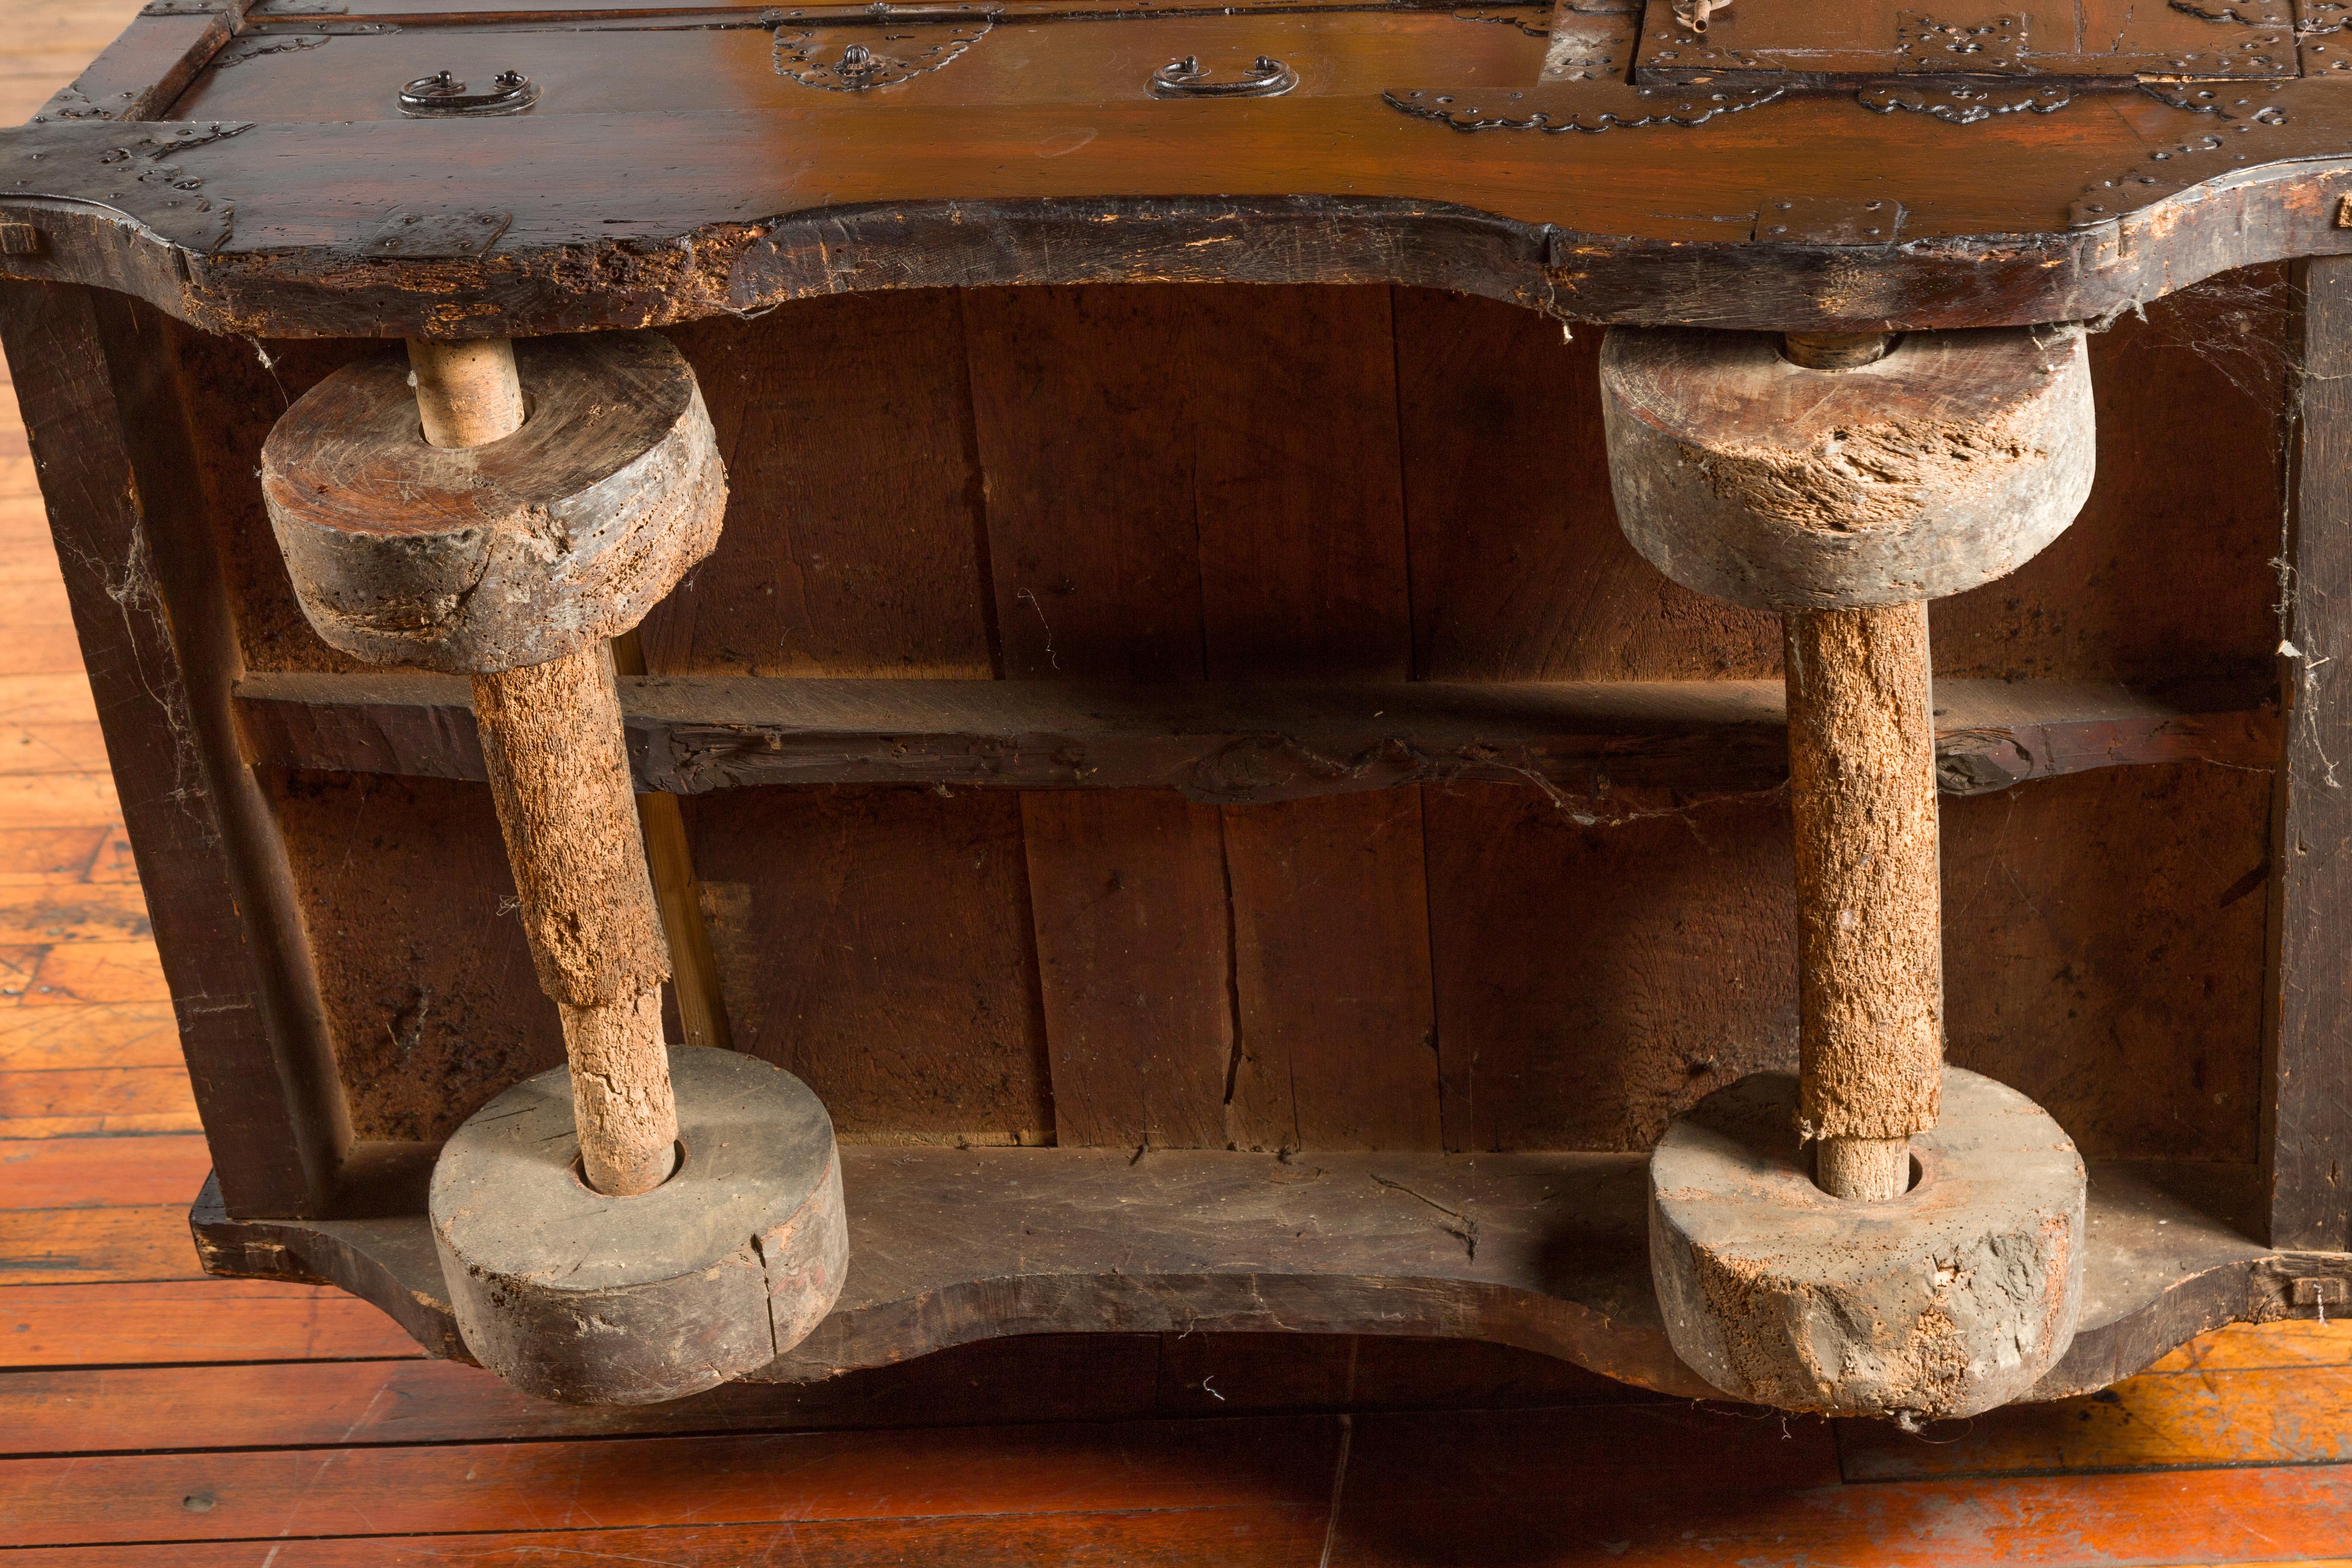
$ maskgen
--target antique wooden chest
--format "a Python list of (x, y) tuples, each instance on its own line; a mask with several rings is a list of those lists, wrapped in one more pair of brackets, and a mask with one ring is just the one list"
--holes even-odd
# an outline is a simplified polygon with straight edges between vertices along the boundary
[(324, 636), (262, 474), (272, 429), (397, 346), (515, 339), (530, 398), (535, 341), (660, 330), (725, 468), (724, 531), (611, 651), (664, 941), (667, 1039), (743, 1053), (806, 1084), (837, 1134), (848, 1261), (806, 1330), (747, 1375), (804, 1382), (999, 1335), (1272, 1331), (1500, 1342), (1677, 1394), (1723, 1388), (1678, 1358), (1653, 1273), (1649, 1155), (1675, 1118), (1744, 1079), (1799, 1066), (1801, 923), (1780, 618), (1667, 576), (1622, 535), (1604, 425), (1603, 331), (1673, 329), (1854, 339), (2084, 327), (2097, 479), (2053, 542), (1931, 610), (1944, 1056), (2046, 1111), (2088, 1167), (2066, 1341), (2032, 1397), (2096, 1389), (2218, 1324), (2352, 1310), (2352, 35), (2337, 0), (1931, 12), (1806, 0), (1559, 0), (1556, 5), (1049, 0), (781, 8), (648, 0), (156, 0), (73, 88), (0, 142), (0, 316), (217, 1171), (192, 1219), (214, 1272), (330, 1281), (382, 1305), (435, 1354), (467, 1356), (427, 1192), (442, 1146), (492, 1099), (565, 1062), (565, 1013), (542, 991), (475, 717), (487, 666), (356, 655)]

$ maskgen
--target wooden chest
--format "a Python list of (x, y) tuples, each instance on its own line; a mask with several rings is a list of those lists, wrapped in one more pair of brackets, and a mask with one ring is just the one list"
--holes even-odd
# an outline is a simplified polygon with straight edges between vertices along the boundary
[[(2108, 33), (2038, 11), (1956, 28), (1910, 12), (1740, 0), (1696, 35), (1664, 0), (1488, 5), (1004, 3), (785, 8), (587, 0), (160, 0), (39, 119), (0, 138), (0, 314), (216, 1167), (193, 1223), (215, 1272), (329, 1280), (381, 1304), (436, 1353), (463, 1356), (423, 1213), (435, 1152), (469, 1113), (564, 1054), (533, 973), (462, 677), (363, 665), (315, 636), (289, 584), (256, 479), (263, 438), (296, 397), (392, 340), (662, 328), (699, 380), (731, 488), (720, 544), (614, 653), (674, 978), (671, 1035), (787, 1067), (824, 1100), (842, 1140), (853, 1261), (833, 1316), (758, 1376), (802, 1382), (999, 1335), (1277, 1330), (1503, 1343), (1675, 1393), (1708, 1392), (1667, 1346), (1648, 1273), (1642, 1170), (1670, 1117), (1745, 1074), (1797, 1064), (1796, 923), (1778, 624), (1669, 583), (1619, 535), (1595, 374), (1605, 322), (1841, 332), (2091, 321), (2100, 473), (2080, 520), (2018, 573), (1933, 607), (1948, 1058), (2021, 1089), (2063, 1124), (2092, 1172), (2083, 1327), (2043, 1394), (2098, 1388), (2210, 1326), (2324, 1311), (2352, 1282), (2352, 82), (2327, 0), (2169, 10)], [(439, 71), (507, 113), (434, 112)]]

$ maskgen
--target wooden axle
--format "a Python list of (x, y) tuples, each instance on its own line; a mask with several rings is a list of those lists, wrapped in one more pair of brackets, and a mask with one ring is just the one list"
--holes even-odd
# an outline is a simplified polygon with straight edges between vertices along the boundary
[(456, 1129), (436, 1160), (427, 1213), (456, 1320), (470, 1353), (520, 1388), (590, 1404), (675, 1399), (757, 1370), (811, 1332), (838, 1297), (847, 1263), (845, 1210), (830, 1117), (808, 1088), (774, 1066), (723, 1049), (664, 1045), (660, 987), (671, 966), (633, 792), (611, 646), (717, 543), (727, 500), (723, 463), (691, 366), (666, 339), (642, 331), (451, 347), (422, 342), (344, 367), (298, 399), (264, 443), (263, 492), (294, 588), (313, 627), (331, 644), (363, 659), (467, 674), (483, 755), (541, 986), (558, 1006), (568, 1062), (509, 1089)]
[(2073, 519), (2089, 488), (2093, 457), (2087, 374), (2078, 338), (2061, 328), (2041, 338), (2027, 332), (1789, 334), (1780, 340), (1697, 331), (1613, 332), (1602, 359), (1613, 480), (1627, 537), (1667, 574), (1701, 592), (1782, 614), (1800, 931), (1800, 1133), (1814, 1144), (1817, 1184), (1837, 1198), (1887, 1202), (1911, 1185), (1910, 1137), (1936, 1126), (1942, 1060), (1942, 980), (1937, 794), (1927, 601), (1997, 579), (2029, 557)]
[[(473, 675), (473, 702), (495, 800), (542, 987), (559, 1007), (570, 1067), (583, 1178), (596, 1192), (623, 1196), (647, 1192), (668, 1177), (676, 1163), (677, 1121), (662, 1030), (660, 987), (670, 963), (640, 841), (611, 652), (600, 640), (542, 664)], [(408, 346), (423, 431), (428, 443), (443, 449), (479, 447), (511, 435), (524, 424), (526, 405), (510, 342), (503, 339), (446, 344), (411, 338)]]
[(1916, 604), (1842, 610), (1794, 610), (1784, 613), (1791, 805), (1799, 910), (1801, 1129), (1816, 1138), (1816, 1180), (1832, 1195), (1853, 1199), (1892, 1199), (1909, 1186), (1909, 1136), (1935, 1126), (1942, 1052), (1942, 981), (1937, 816), (1927, 605)]
[[(1890, 1200), (1910, 1185), (1910, 1135), (1935, 1126), (1942, 1052), (1942, 987), (1938, 830), (1927, 604), (1916, 602), (1843, 610), (1785, 610), (1783, 622), (1800, 926), (1801, 1131), (1828, 1121), (1832, 1107), (1853, 1110), (1843, 1121), (1864, 1130), (1818, 1135), (1814, 1179), (1834, 1197)], [(1875, 363), (1895, 347), (1895, 333), (1786, 333), (1782, 356), (1806, 369), (1842, 370)]]

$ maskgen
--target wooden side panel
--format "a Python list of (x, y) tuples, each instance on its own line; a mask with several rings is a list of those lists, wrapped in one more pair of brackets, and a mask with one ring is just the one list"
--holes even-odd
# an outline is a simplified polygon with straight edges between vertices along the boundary
[(1064, 675), (1143, 680), (1199, 679), (1203, 672), (1200, 542), (1185, 354), (1189, 346), (1183, 291), (1165, 287), (972, 290), (965, 300), (980, 460), (985, 472), (993, 591), (1007, 677), (1034, 679)]
[(1022, 806), (1045, 1027), (1051, 1048), (1056, 1141), (1064, 1144), (1214, 1149), (1229, 1142), (1226, 1110), (1234, 1025), (1223, 829), (1219, 812), (1161, 791), (1072, 791), (1026, 793)]
[(1433, 1150), (1442, 1147), (1437, 1049), (1423, 853), (1422, 789), (1406, 789), (1225, 810), (1241, 1046), (1234, 1072), (1231, 1121), (1233, 1140), (1243, 1148)]
[(153, 310), (90, 289), (19, 286), (0, 292), (0, 321), (121, 799), (151, 905), (199, 1104), (218, 1152), (222, 1189), (235, 1213), (285, 1215), (313, 1214), (327, 1197), (349, 1133), (281, 848), (255, 778), (238, 754), (227, 694), (237, 655), (219, 586), (221, 570), (196, 508), (188, 391), (173, 351), (175, 330)]
[(381, 775), (294, 773), (273, 779), (273, 799), (289, 850), (356, 1138), (437, 1142), (503, 1089), (565, 1059), (557, 1010), (540, 989), (514, 900), (516, 895), (489, 791), (483, 785)]
[(2098, 426), (2098, 477), (2084, 512), (2058, 541), (2009, 578), (1933, 605), (1935, 664), (1942, 676), (2111, 679), (2151, 683), (2267, 673), (2278, 633), (2275, 572), (2282, 507), (2280, 440), (2292, 310), (2284, 267), (2261, 267), (2225, 276), (2147, 306), (2145, 321), (2128, 314), (2089, 342)]
[(1798, 1051), (1792, 831), (1778, 795), (1706, 803), (1608, 826), (1582, 826), (1538, 793), (1499, 784), (1423, 790), (1446, 1147), (1457, 1151), (1534, 1148), (1641, 1149), (1654, 1143), (1672, 1114), (1752, 1070), (1793, 1069)]
[[(1161, 680), (1398, 678), (1410, 672), (1409, 596), (1388, 290), (1145, 289), (979, 292), (971, 298), (974, 394), (1007, 672), (1017, 679), (1104, 677)], [(1227, 813), (1221, 837), (1182, 800), (1153, 795), (1113, 806), (1039, 803), (1029, 818), (1053, 834), (1031, 857), (1057, 1068), (1093, 1112), (1061, 1128), (1063, 1142), (1157, 1142), (1187, 1120), (1216, 1144), (1415, 1147), (1434, 1142), (1436, 1116), (1423, 910), (1385, 895), (1422, 884), (1418, 832), (1394, 831), (1395, 802), (1317, 802)], [(1089, 1044), (1134, 1028), (1140, 998), (1186, 998), (1141, 1036), (1160, 1041), (1182, 1020), (1202, 1031), (1189, 1048), (1144, 1044), (1121, 1060)], [(1196, 1094), (1214, 1047), (1238, 1026), (1242, 1045), (1215, 1101), (1178, 1117), (1160, 1107), (1169, 1093)], [(1184, 933), (1181, 942), (1110, 942), (1064, 923), (1084, 921), (1118, 880), (1121, 930)], [(1333, 876), (1357, 894), (1347, 923), (1333, 922), (1319, 883)], [(1129, 878), (1138, 847), (1153, 845), (1173, 860), (1157, 879)], [(1420, 1103), (1374, 1103), (1409, 1086)]]
[(2271, 907), (2273, 959), (2263, 1075), (2263, 1171), (2270, 1243), (2279, 1247), (2352, 1248), (2352, 996), (2347, 996), (2347, 931), (2352, 929), (2352, 795), (2344, 774), (2352, 763), (2352, 703), (2345, 694), (2352, 651), (2352, 260), (2311, 260), (2301, 271), (2307, 303), (2301, 324), (2294, 507), (2286, 552), (2288, 623), (2280, 654), (2287, 702), (2284, 766), (2277, 778)]
[(1179, 290), (1190, 342), (1191, 437), (1200, 557), (1205, 674), (1213, 680), (1403, 679), (1411, 673), (1410, 607), (1390, 290), (1379, 288)]
[(978, 470), (973, 456), (959, 295), (948, 290), (919, 290), (799, 301), (754, 322), (723, 319), (674, 330), (669, 335), (694, 365), (729, 468), (730, 500), (724, 533), (714, 553), (642, 628), (650, 669), (659, 673), (713, 672), (804, 675), (987, 678), (992, 671)]
[(1560, 324), (1495, 300), (1419, 289), (1394, 289), (1396, 356), (1406, 502), (1412, 539), (1414, 675), (1424, 679), (1755, 679), (1778, 675), (1781, 650), (1777, 618), (1710, 600), (1667, 581), (1626, 544), (1615, 521), (1600, 416), (1597, 358), (1603, 329), (1580, 328), (1569, 342)]
[(246, 669), (356, 671), (374, 668), (327, 646), (310, 626), (297, 601), (265, 510), (258, 479), (259, 451), (270, 429), (294, 400), (336, 369), (388, 347), (375, 339), (297, 340), (258, 342), (177, 328), (175, 340), (192, 384), (202, 390), (205, 438), (196, 444), (195, 461)]
[(1997, 1078), (2033, 1098), (2063, 1125), (2086, 1156), (2250, 1162), (2255, 1157), (2269, 778), (2240, 770), (2181, 764), (2095, 773), (2029, 784), (1998, 795), (1947, 801), (1942, 811), (1948, 1059)]
[(843, 1136), (1001, 1144), (1045, 1142), (1055, 1122), (1032, 944), (1017, 796), (985, 793), (946, 798), (927, 790), (748, 789), (685, 802), (735, 1047), (793, 1070), (824, 1100)]

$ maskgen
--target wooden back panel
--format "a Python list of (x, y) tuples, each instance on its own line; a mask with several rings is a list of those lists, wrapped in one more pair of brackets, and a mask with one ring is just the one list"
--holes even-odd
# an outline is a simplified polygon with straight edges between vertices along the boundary
[[(1795, 1055), (1793, 916), (1784, 798), (1672, 799), (1599, 820), (1533, 784), (1452, 784), (1255, 805), (1205, 805), (1160, 791), (760, 787), (688, 798), (685, 806), (736, 1043), (803, 1074), (856, 1140), (1265, 1148), (1641, 1148), (1700, 1093)], [(1495, 302), (1406, 288), (1176, 286), (872, 293), (680, 328), (728, 454), (734, 495), (722, 545), (643, 628), (653, 671), (1058, 680), (1759, 679), (1778, 674), (1778, 626), (1669, 584), (1622, 543), (1612, 516), (1593, 384), (1598, 337)], [(2187, 763), (2095, 773), (1946, 804), (1949, 1053), (2034, 1095), (2095, 1154), (2246, 1161), (2254, 1157), (2269, 776)], [(2095, 340), (2103, 476), (2076, 528), (2016, 577), (1937, 608), (1937, 664), (1944, 675), (2198, 682), (2264, 670), (2273, 646), (2285, 318), (2278, 278), (2255, 274), (2188, 292)], [(561, 1058), (551, 1014), (530, 983), (486, 791), (475, 784), (302, 774), (279, 792), (359, 1136), (434, 1140), (516, 1076)], [(248, 345), (179, 335), (247, 659), (253, 669), (349, 668), (299, 623), (248, 476), (261, 435), (289, 395), (368, 344)]]

